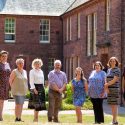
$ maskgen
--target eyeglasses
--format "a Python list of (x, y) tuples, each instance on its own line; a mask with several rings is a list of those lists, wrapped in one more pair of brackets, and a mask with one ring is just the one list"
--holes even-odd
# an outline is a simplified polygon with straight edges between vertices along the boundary
[(110, 62), (117, 62), (115, 60), (111, 60)]
[(8, 57), (6, 55), (2, 55), (1, 57)]

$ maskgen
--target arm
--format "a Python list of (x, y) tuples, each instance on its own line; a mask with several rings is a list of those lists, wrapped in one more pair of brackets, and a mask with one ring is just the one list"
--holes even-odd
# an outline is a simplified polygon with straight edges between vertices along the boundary
[(10, 85), (11, 86), (16, 75), (15, 74), (14, 70), (13, 70), (10, 75), (9, 81)]
[(63, 83), (64, 83), (61, 89), (59, 89), (59, 92), (62, 93), (64, 93), (62, 92), (66, 90), (67, 78), (65, 72), (63, 75)]
[(35, 94), (38, 94), (38, 92), (35, 87), (34, 82), (34, 75), (32, 71), (32, 69), (29, 74), (30, 87), (32, 87), (29, 89), (33, 89)]
[(88, 93), (88, 84), (86, 80), (85, 85), (85, 92)]
[(116, 83), (119, 79), (119, 77), (118, 76), (114, 76), (113, 80), (112, 80), (105, 84), (106, 87), (110, 86)]
[(50, 72), (48, 76), (49, 87), (53, 90), (59, 92), (59, 89), (54, 80), (54, 76), (52, 72)]
[(74, 94), (74, 87), (72, 83), (71, 84), (71, 89)]
[(122, 80), (122, 91), (124, 94), (125, 88), (125, 80), (123, 75)]

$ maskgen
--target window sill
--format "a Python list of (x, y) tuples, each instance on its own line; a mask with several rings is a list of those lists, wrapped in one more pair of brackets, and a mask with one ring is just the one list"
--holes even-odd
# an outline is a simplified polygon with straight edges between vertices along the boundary
[(51, 42), (49, 41), (41, 41), (38, 43), (43, 44), (49, 44)]
[(15, 43), (15, 40), (6, 40), (3, 42), (8, 43)]

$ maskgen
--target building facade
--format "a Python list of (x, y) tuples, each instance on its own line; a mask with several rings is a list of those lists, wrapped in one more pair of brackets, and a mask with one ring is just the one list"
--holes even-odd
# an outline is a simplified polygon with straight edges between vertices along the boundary
[[(88, 77), (93, 67), (94, 66), (92, 66), (95, 61), (101, 61), (105, 68), (107, 68), (107, 63), (109, 58), (113, 56), (117, 57), (121, 63), (121, 68), (122, 70), (124, 63), (125, 65), (125, 58), (123, 54), (125, 44), (124, 41), (124, 32), (123, 34), (124, 27), (123, 30), (121, 25), (125, 24), (124, 23), (124, 17), (122, 20), (122, 15), (124, 14), (124, 10), (122, 10), (122, 6), (121, 6), (123, 1), (119, 0), (90, 0), (83, 3), (85, 4), (81, 4), (78, 6), (72, 6), (67, 10), (65, 14), (62, 15), (63, 21), (63, 37), (64, 49), (63, 53), (64, 57), (64, 63), (66, 72), (68, 75), (69, 79), (72, 79), (74, 75), (74, 71), (77, 66), (81, 66), (83, 69), (86, 77)], [(80, 4), (80, 0), (76, 0), (76, 5)]]
[(63, 69), (66, 73), (70, 81), (74, 76), (74, 71), (77, 66), (81, 66), (83, 69), (86, 77), (88, 77), (92, 69), (92, 66), (95, 61), (100, 60), (106, 68), (108, 59), (112, 56), (116, 56), (121, 63), (121, 71), (125, 63), (125, 55), (124, 57), (125, 47), (125, 13), (124, 8), (125, 4), (124, 0), (63, 0), (57, 1), (57, 3), (53, 0), (48, 0), (46, 1), (42, 0), (38, 0), (35, 2), (32, 0), (28, 1), (22, 0), (0, 0), (0, 49), (3, 49), (9, 51), (9, 61), (13, 70), (15, 66), (15, 59), (19, 57), (23, 57), (26, 61), (25, 68), (28, 72), (31, 68), (31, 63), (33, 59), (38, 57), (42, 59), (44, 64), (43, 68), (46, 78), (48, 73), (53, 67), (53, 63), (55, 59), (60, 59), (63, 63)]

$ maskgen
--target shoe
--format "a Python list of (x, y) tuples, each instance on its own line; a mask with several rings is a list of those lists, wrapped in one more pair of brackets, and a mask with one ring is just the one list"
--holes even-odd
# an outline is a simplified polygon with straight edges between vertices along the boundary
[(111, 122), (110, 125), (118, 125), (118, 124), (117, 120), (116, 122)]
[(52, 117), (48, 117), (48, 122), (52, 122)]
[(58, 118), (54, 118), (53, 121), (54, 122), (59, 123)]
[(3, 121), (3, 118), (0, 118), (0, 121)]
[(25, 122), (24, 121), (19, 118), (20, 123), (21, 122)]
[(113, 122), (113, 125), (118, 125), (118, 124), (117, 120), (116, 122)]
[(16, 117), (15, 122), (25, 122), (21, 120), (21, 118), (17, 118)]

